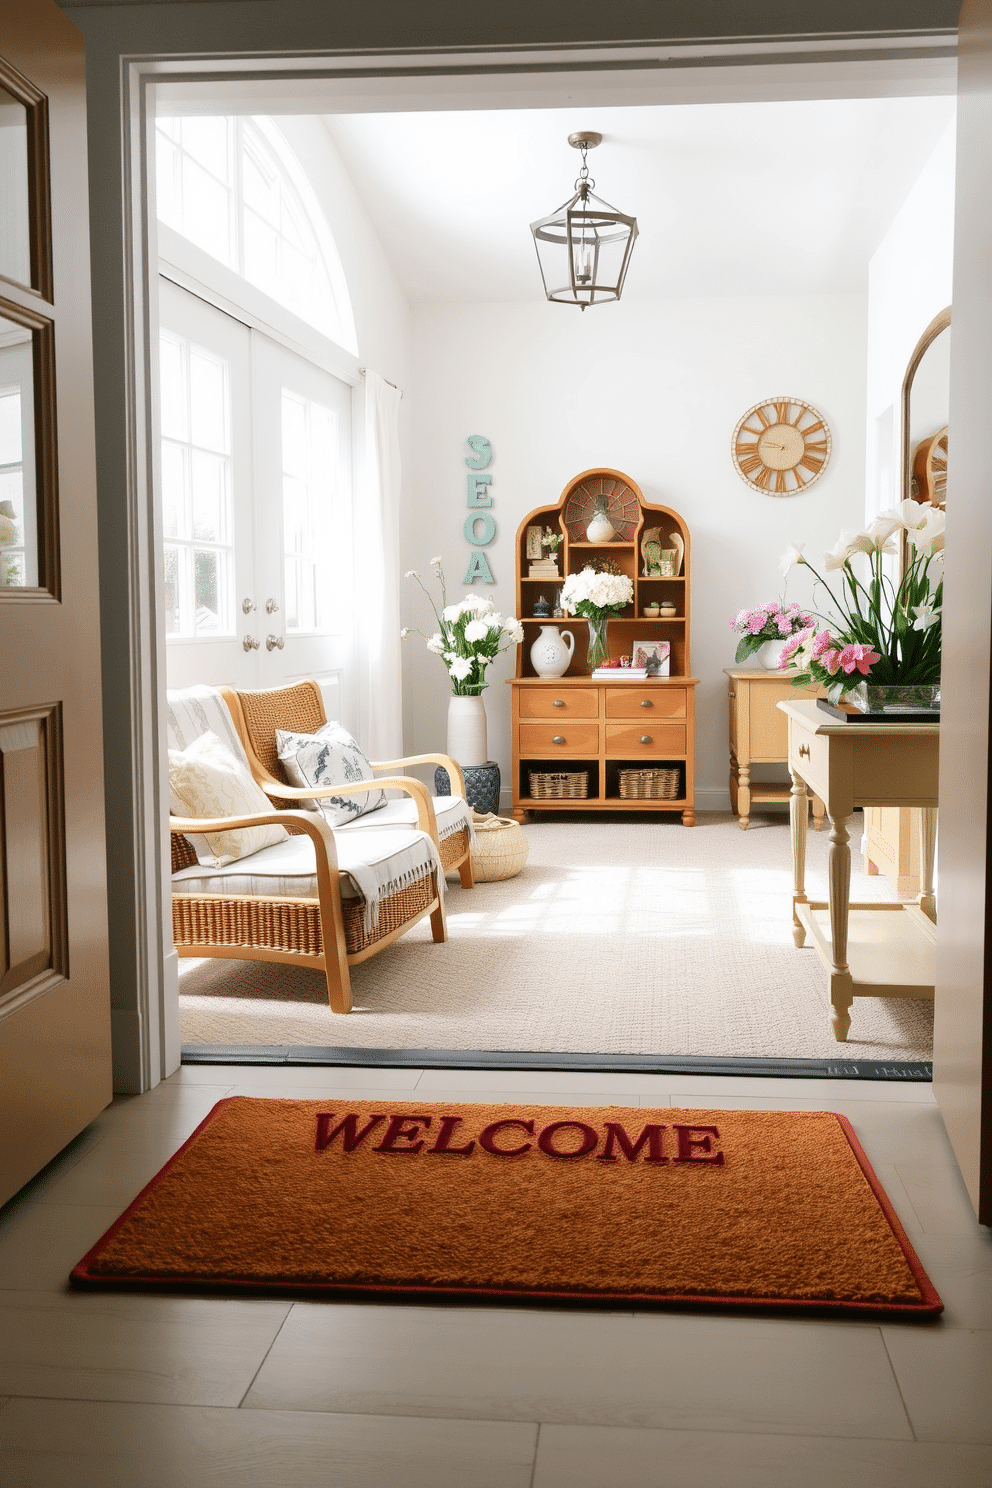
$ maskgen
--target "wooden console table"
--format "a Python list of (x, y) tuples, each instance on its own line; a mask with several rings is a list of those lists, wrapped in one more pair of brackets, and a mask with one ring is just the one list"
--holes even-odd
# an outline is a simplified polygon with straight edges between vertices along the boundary
[[(794, 876), (793, 933), (796, 946), (803, 947), (808, 932), (828, 972), (833, 1030), (838, 1041), (845, 1041), (850, 1027), (850, 1010), (854, 996), (932, 998), (935, 990), (936, 912), (933, 884), (938, 789), (939, 723), (848, 723), (834, 720), (813, 701), (778, 703), (788, 718), (789, 739), (788, 760), (792, 783), (790, 814)], [(850, 903), (850, 851), (848, 826), (855, 806), (920, 806), (921, 892), (917, 903)], [(807, 900), (805, 876), (808, 789), (822, 798), (831, 827), (828, 874), (828, 902)]]
[[(743, 831), (748, 827), (752, 802), (788, 804), (791, 788), (787, 781), (751, 781), (751, 765), (771, 763), (785, 765), (788, 759), (788, 722), (777, 706), (779, 702), (817, 696), (815, 689), (796, 689), (791, 682), (797, 671), (771, 670), (755, 667), (729, 667), (724, 669), (728, 679), (731, 808)], [(824, 823), (824, 805), (815, 795), (812, 801), (815, 828), (820, 831)]]

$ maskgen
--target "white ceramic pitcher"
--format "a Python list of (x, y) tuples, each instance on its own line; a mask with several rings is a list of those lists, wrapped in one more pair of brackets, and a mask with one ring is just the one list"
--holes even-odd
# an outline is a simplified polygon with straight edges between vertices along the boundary
[(554, 625), (542, 625), (538, 636), (532, 645), (530, 654), (535, 673), (539, 676), (549, 678), (559, 678), (567, 671), (574, 651), (574, 637), (571, 631), (560, 632)]

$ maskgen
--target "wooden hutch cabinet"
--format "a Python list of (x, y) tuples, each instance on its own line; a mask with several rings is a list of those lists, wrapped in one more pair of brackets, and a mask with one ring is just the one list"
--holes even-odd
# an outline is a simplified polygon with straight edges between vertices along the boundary
[[(566, 486), (557, 504), (536, 509), (521, 524), (516, 538), (517, 610), (526, 636), (517, 649), (516, 675), (513, 679), (513, 816), (522, 822), (528, 812), (543, 810), (680, 812), (684, 826), (694, 825), (694, 690), (698, 680), (690, 675), (689, 610), (690, 536), (682, 519), (671, 509), (646, 503), (638, 485), (622, 472), (604, 468), (583, 472)], [(608, 623), (610, 657), (632, 654), (635, 642), (668, 641), (670, 676), (651, 679), (592, 679), (587, 661), (588, 627), (585, 618), (534, 616), (534, 608), (542, 597), (552, 603), (566, 575), (608, 560), (633, 580), (633, 604)], [(545, 624), (574, 633), (574, 653), (565, 676), (550, 681), (535, 674), (530, 649)], [(558, 578), (529, 578), (528, 530), (537, 527), (562, 533), (564, 541), (559, 553)], [(646, 532), (660, 528), (660, 547), (677, 552), (675, 574), (648, 577), (641, 545)], [(633, 772), (664, 771), (675, 792), (659, 799), (631, 796), (640, 787)], [(598, 507), (604, 508), (616, 534), (609, 542), (589, 542), (586, 532)], [(545, 796), (544, 781), (559, 777), (567, 794)], [(643, 610), (664, 603), (675, 607), (656, 617), (644, 617)]]

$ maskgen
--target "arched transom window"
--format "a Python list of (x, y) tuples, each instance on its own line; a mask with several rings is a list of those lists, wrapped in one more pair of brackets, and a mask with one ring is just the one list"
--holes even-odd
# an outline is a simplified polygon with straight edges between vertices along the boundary
[(342, 347), (357, 354), (355, 326), (346, 283), (331, 231), (316, 195), (302, 167), (274, 122), (266, 117), (175, 116), (157, 118), (156, 176), (158, 217), (170, 227)]

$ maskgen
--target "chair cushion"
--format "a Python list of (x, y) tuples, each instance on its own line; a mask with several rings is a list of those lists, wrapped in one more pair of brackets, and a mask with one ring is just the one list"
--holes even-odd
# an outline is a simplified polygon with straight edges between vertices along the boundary
[[(189, 688), (168, 690), (166, 714), (167, 743), (170, 750), (183, 750), (208, 731), (214, 733), (250, 773), (248, 760), (226, 703), (217, 689), (201, 684)], [(209, 862), (214, 857), (204, 838), (195, 834), (185, 834), (199, 862)], [(172, 797), (170, 804), (171, 814), (177, 816), (190, 814), (176, 798)]]
[[(278, 754), (289, 783), (300, 788), (334, 786), (374, 780), (374, 773), (365, 755), (350, 733), (337, 722), (328, 722), (314, 734), (303, 734), (276, 729)], [(386, 800), (385, 791), (378, 789), (367, 792), (315, 799), (299, 804), (320, 810), (331, 825), (338, 826), (381, 808)]]
[[(274, 807), (252, 778), (247, 761), (243, 762), (209, 729), (184, 749), (168, 750), (170, 792), (181, 816), (205, 818), (273, 814)], [(286, 839), (288, 834), (280, 822), (267, 825), (203, 834), (204, 850), (196, 849), (199, 863), (214, 868), (221, 867)]]
[[(444, 875), (433, 843), (427, 834), (401, 827), (393, 830), (335, 835), (342, 898), (365, 900), (367, 929), (377, 923), (380, 900), (437, 870), (438, 890), (444, 891)], [(210, 869), (194, 865), (172, 875), (173, 892), (183, 894), (316, 899), (317, 893), (315, 846), (310, 836), (298, 835), (240, 860), (237, 865)]]
[[(412, 797), (404, 795), (398, 798), (390, 799), (372, 816), (363, 816), (338, 829), (351, 832), (386, 826), (403, 825), (414, 828), (418, 826), (416, 803)], [(467, 827), (472, 835), (470, 808), (463, 798), (458, 796), (433, 796), (432, 800), (438, 829), (438, 837), (441, 841)]]

